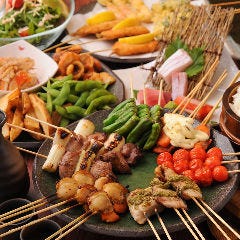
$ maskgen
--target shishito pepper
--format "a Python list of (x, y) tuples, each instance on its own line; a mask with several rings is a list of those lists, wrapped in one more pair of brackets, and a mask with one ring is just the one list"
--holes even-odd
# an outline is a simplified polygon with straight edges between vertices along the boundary
[(161, 126), (159, 122), (158, 124), (157, 122), (153, 124), (152, 123), (152, 127), (151, 132), (146, 142), (143, 147), (144, 150), (148, 150), (152, 148), (155, 144), (159, 136), (161, 130)]
[(150, 118), (150, 111), (148, 105), (145, 104), (141, 104), (137, 106), (138, 112), (138, 116), (141, 118)]
[(110, 116), (115, 113), (121, 109), (128, 103), (132, 102), (136, 104), (135, 101), (135, 99), (134, 98), (131, 98), (127, 99), (122, 102), (115, 107), (109, 115)]
[(161, 105), (155, 105), (151, 107), (150, 112), (151, 117), (154, 122), (159, 122), (160, 120), (161, 110), (162, 110), (160, 106)]
[(151, 120), (146, 118), (142, 118), (138, 123), (132, 130), (128, 135), (126, 141), (127, 142), (136, 143), (140, 138), (142, 134), (151, 129), (152, 123), (152, 121)]

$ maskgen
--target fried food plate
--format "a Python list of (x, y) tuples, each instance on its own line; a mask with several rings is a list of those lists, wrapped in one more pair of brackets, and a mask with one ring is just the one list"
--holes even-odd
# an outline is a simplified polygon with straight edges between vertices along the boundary
[[(106, 64), (101, 63), (102, 67), (102, 70), (109, 73), (111, 75), (116, 79), (116, 82), (108, 87), (108, 90), (117, 97), (118, 101), (118, 103), (124, 100), (125, 98), (125, 92), (124, 85), (120, 78), (114, 73), (113, 73), (111, 69), (105, 65)], [(22, 132), (20, 136), (13, 142), (14, 144), (15, 145), (22, 148), (31, 149), (37, 149), (41, 146), (42, 142), (43, 141), (38, 141), (31, 137), (28, 133), (24, 132)]]
[[(93, 216), (79, 228), (93, 232), (107, 235), (123, 237), (144, 237), (154, 235), (148, 224), (143, 225), (139, 225), (134, 221), (129, 212), (120, 216), (120, 221), (110, 224), (102, 222), (99, 216)], [(146, 188), (154, 176), (153, 172), (156, 165), (156, 154), (149, 152), (145, 152), (143, 158), (132, 169), (132, 174), (126, 175), (118, 175), (118, 178), (121, 184), (125, 186), (129, 186), (129, 190), (133, 190), (137, 188)], [(204, 199), (215, 211), (220, 211), (231, 198), (237, 188), (239, 181), (239, 174), (234, 174), (225, 183), (217, 183), (202, 189), (203, 193)], [(33, 175), (34, 185), (39, 197), (48, 196), (55, 193), (55, 186), (56, 182), (59, 178), (57, 174), (52, 174), (45, 172), (41, 169), (45, 159), (36, 156), (33, 169)], [(178, 231), (186, 227), (183, 223), (172, 209), (166, 209), (160, 214), (164, 221), (169, 232)], [(213, 142), (212, 146), (216, 146), (221, 148), (223, 152), (234, 152), (234, 150), (229, 139), (221, 134), (217, 130), (212, 130), (212, 136)], [(207, 218), (196, 205), (193, 201), (187, 201), (188, 208), (188, 212), (195, 223), (198, 223), (203, 221)], [(101, 131), (103, 121), (110, 111), (103, 110), (92, 114), (86, 118), (93, 121), (96, 127), (96, 131)], [(71, 221), (79, 216), (83, 213), (83, 208), (80, 206), (58, 217), (66, 223)], [(50, 149), (52, 144), (50, 140), (46, 140), (39, 149), (39, 153), (47, 155)], [(155, 215), (150, 219), (160, 234), (164, 233)], [(239, 164), (228, 164), (229, 169), (233, 170), (239, 168)], [(69, 125), (69, 129), (74, 129), (78, 122)]]

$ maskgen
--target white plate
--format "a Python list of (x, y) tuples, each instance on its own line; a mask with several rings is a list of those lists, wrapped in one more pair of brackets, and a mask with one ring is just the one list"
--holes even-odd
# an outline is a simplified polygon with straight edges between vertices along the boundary
[[(43, 52), (34, 46), (27, 42), (23, 40), (20, 40), (0, 47), (0, 57), (28, 57), (34, 60), (34, 69), (31, 71), (37, 76), (38, 80), (38, 84), (32, 87), (22, 90), (23, 91), (27, 92), (31, 92), (36, 90), (46, 83), (48, 79), (55, 75), (58, 69), (58, 65), (57, 64), (53, 59)], [(0, 96), (5, 94), (10, 91), (1, 91), (0, 89)]]
[[(132, 78), (133, 81), (133, 89), (136, 90), (140, 90), (144, 88), (144, 83), (145, 83), (150, 72), (149, 70), (146, 70), (151, 68), (151, 66), (154, 66), (155, 61), (153, 61), (149, 63), (142, 66), (131, 68), (126, 69), (114, 70), (115, 74), (118, 75), (123, 82), (125, 87), (125, 97), (128, 98), (131, 96), (130, 88), (131, 90), (130, 84)], [(212, 105), (215, 105), (218, 99), (222, 96), (224, 92), (227, 88), (230, 82), (236, 74), (238, 71), (238, 69), (231, 57), (227, 51), (224, 47), (222, 54), (220, 61), (220, 62), (215, 73), (212, 81), (215, 82), (226, 68), (228, 74), (225, 80), (215, 92), (215, 93), (211, 95), (207, 102), (208, 103)], [(221, 111), (221, 107), (219, 107), (215, 112), (212, 118), (213, 121), (219, 122), (219, 118)]]

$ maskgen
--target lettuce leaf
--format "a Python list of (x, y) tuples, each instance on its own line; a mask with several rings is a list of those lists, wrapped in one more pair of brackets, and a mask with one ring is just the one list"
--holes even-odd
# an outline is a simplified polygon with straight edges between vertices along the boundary
[(165, 60), (167, 59), (179, 49), (184, 49), (191, 57), (193, 61), (193, 64), (186, 69), (185, 72), (186, 72), (188, 77), (192, 77), (196, 75), (202, 71), (203, 70), (205, 61), (204, 60), (204, 49), (202, 48), (193, 48), (191, 51), (189, 48), (180, 38), (177, 38), (177, 39), (168, 45), (165, 51)]

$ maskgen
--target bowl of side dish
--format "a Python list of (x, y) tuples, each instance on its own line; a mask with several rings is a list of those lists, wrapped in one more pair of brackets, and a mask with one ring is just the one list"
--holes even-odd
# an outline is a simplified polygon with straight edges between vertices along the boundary
[(57, 63), (49, 56), (36, 47), (29, 43), (23, 40), (20, 40), (0, 47), (0, 96), (2, 96), (13, 90), (17, 88), (24, 92), (33, 92), (39, 89), (42, 85), (46, 84), (49, 79), (54, 76), (58, 69)]
[[(58, 39), (65, 29), (67, 25), (71, 19), (74, 13), (75, 8), (75, 4), (74, 0), (38, 0), (34, 2), (30, 0), (21, 0), (23, 3), (20, 8), (14, 8), (10, 6), (10, 9), (6, 10), (2, 17), (0, 19), (0, 46), (2, 46), (19, 40), (23, 40), (27, 41), (42, 50), (45, 49), (51, 45)], [(36, 7), (32, 5), (37, 4)]]
[(231, 139), (235, 142), (235, 143), (240, 144), (240, 130), (239, 132), (240, 126), (240, 81), (235, 83), (228, 88), (226, 90), (223, 95), (222, 104), (222, 111), (220, 117), (220, 126), (223, 131)]

